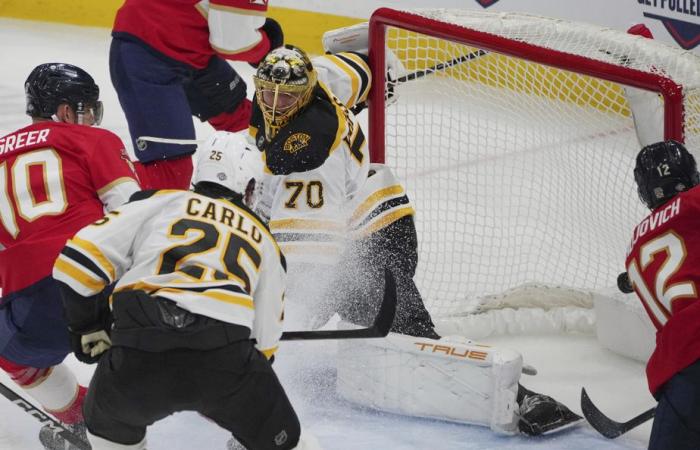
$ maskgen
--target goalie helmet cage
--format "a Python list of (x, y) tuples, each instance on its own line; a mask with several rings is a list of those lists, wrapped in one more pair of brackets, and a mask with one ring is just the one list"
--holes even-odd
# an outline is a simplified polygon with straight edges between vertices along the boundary
[[(615, 286), (617, 276), (624, 268), (626, 249), (634, 226), (648, 213), (637, 197), (632, 171), (639, 144), (623, 86), (649, 91), (649, 105), (663, 108), (664, 137), (682, 141), (697, 155), (700, 148), (700, 58), (655, 41), (598, 26), (517, 13), (435, 9), (401, 11), (381, 7), (370, 19), (370, 58), (374, 83), (370, 97), (369, 122), (371, 160), (392, 166), (415, 204), (420, 256), (416, 281), (432, 314), (438, 319), (466, 317), (505, 305), (530, 306), (544, 309), (575, 304), (590, 307), (593, 292)], [(386, 74), (387, 48), (402, 62), (405, 73), (427, 70), (428, 74), (409, 81), (391, 81)], [(470, 54), (477, 56), (444, 69), (430, 70), (439, 64)]]

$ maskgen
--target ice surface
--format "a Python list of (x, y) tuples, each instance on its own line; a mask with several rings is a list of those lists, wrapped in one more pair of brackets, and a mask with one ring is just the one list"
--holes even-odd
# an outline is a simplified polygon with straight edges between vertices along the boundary
[[(281, 345), (275, 367), (304, 425), (316, 435), (324, 448), (334, 450), (374, 449), (380, 450), (421, 449), (449, 450), (490, 449), (584, 450), (645, 448), (650, 428), (648, 423), (613, 441), (607, 440), (585, 425), (552, 437), (536, 438), (498, 436), (486, 428), (381, 413), (347, 403), (335, 395), (335, 345), (331, 342), (289, 342)], [(524, 386), (553, 396), (580, 413), (579, 402), (580, 387), (584, 386), (601, 410), (616, 420), (627, 420), (655, 404), (646, 389), (643, 366), (602, 349), (589, 334), (566, 336), (547, 336), (503, 337), (491, 339), (486, 343), (511, 346), (523, 352), (526, 363), (537, 367), (539, 375), (522, 379)], [(24, 111), (23, 82), (32, 68), (41, 63), (60, 61), (79, 65), (92, 74), (100, 86), (105, 109), (104, 127), (114, 131), (128, 144), (127, 126), (109, 79), (108, 63), (109, 33), (105, 30), (2, 19), (0, 23), (0, 59), (5, 63), (0, 82), (0, 136), (29, 123)], [(194, 413), (186, 412), (172, 416), (150, 427), (148, 436), (149, 450), (224, 449), (228, 433)], [(38, 422), (5, 399), (0, 399), (0, 450), (32, 450), (41, 448), (37, 437), (40, 426)], [(82, 383), (88, 383), (93, 369), (68, 356), (67, 362), (77, 373)], [(247, 80), (252, 74), (250, 67), (243, 64), (235, 66)], [(208, 125), (197, 124), (198, 137), (202, 138), (210, 132)], [(13, 386), (3, 372), (0, 381)]]

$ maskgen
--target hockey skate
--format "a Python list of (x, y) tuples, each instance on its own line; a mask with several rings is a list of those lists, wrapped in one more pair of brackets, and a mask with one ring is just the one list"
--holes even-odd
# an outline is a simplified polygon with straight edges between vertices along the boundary
[(84, 422), (81, 422), (69, 425), (64, 423), (64, 427), (70, 431), (75, 437), (81, 441), (83, 445), (79, 447), (68, 441), (49, 424), (43, 426), (40, 430), (39, 435), (39, 439), (45, 450), (90, 450), (91, 446), (88, 442), (86, 426)]
[(520, 407), (519, 414), (520, 414), (519, 429), (522, 433), (533, 436), (558, 432), (574, 426), (581, 422), (584, 419), (570, 410), (564, 405), (560, 403), (548, 396), (530, 391), (519, 385), (518, 398), (518, 403)]

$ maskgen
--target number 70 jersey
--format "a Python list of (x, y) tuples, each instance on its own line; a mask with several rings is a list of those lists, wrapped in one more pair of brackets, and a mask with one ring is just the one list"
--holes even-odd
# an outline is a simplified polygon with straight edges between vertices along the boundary
[(93, 296), (117, 280), (114, 292), (141, 290), (151, 295), (169, 299), (191, 312), (249, 328), (258, 348), (269, 357), (275, 350), (282, 331), (282, 317), (286, 267), (283, 256), (270, 233), (253, 212), (241, 204), (207, 197), (188, 191), (164, 190), (139, 192), (140, 199), (132, 201), (78, 232), (67, 244), (56, 261), (53, 272), (54, 278), (67, 284), (83, 297)]
[(700, 301), (698, 297), (700, 285), (700, 186), (683, 192), (655, 210), (636, 226), (626, 261), (627, 272), (633, 287), (657, 330), (657, 346), (647, 365), (647, 375), (650, 389), (653, 393), (676, 373), (700, 358)]

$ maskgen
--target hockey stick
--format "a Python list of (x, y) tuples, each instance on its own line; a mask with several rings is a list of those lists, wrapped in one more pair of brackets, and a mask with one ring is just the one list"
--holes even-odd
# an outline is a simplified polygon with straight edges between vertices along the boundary
[(59, 435), (78, 449), (83, 450), (90, 450), (90, 445), (86, 442), (77, 436), (58, 421), (37, 408), (31, 403), (1, 382), (0, 385), (0, 393), (6, 398), (43, 424), (49, 426), (54, 433)]
[(139, 151), (143, 151), (138, 144), (145, 142), (164, 143), (168, 144), (187, 145), (197, 145), (201, 144), (205, 142), (204, 140), (188, 139), (162, 138), (160, 137), (148, 136), (139, 136), (136, 140), (137, 144), (137, 148)]
[[(437, 64), (433, 66), (410, 73), (400, 77), (395, 80), (389, 80), (389, 82), (395, 84), (404, 83), (408, 81), (414, 80), (439, 71), (445, 70), (458, 64), (471, 60), (476, 59), (487, 54), (485, 50), (479, 50), (463, 55), (446, 62)], [(350, 108), (353, 114), (357, 114), (367, 107), (367, 101), (359, 103)], [(393, 96), (393, 86), (390, 86), (389, 91)]]
[(585, 388), (582, 388), (581, 397), (581, 407), (583, 414), (592, 427), (605, 437), (609, 439), (613, 439), (636, 427), (654, 417), (656, 408), (654, 407), (626, 422), (616, 422), (604, 415), (592, 402), (586, 392)]
[(478, 58), (487, 54), (486, 50), (479, 50), (463, 55), (446, 62), (437, 64), (428, 68), (419, 70), (390, 81), (398, 84), (417, 79), (435, 72), (444, 70), (461, 63)]
[(393, 322), (396, 310), (396, 289), (395, 278), (389, 269), (385, 269), (385, 287), (384, 294), (381, 306), (372, 326), (368, 328), (345, 330), (328, 330), (306, 331), (289, 331), (282, 334), (281, 340), (304, 340), (337, 339), (376, 338), (381, 337), (385, 337), (388, 333)]

